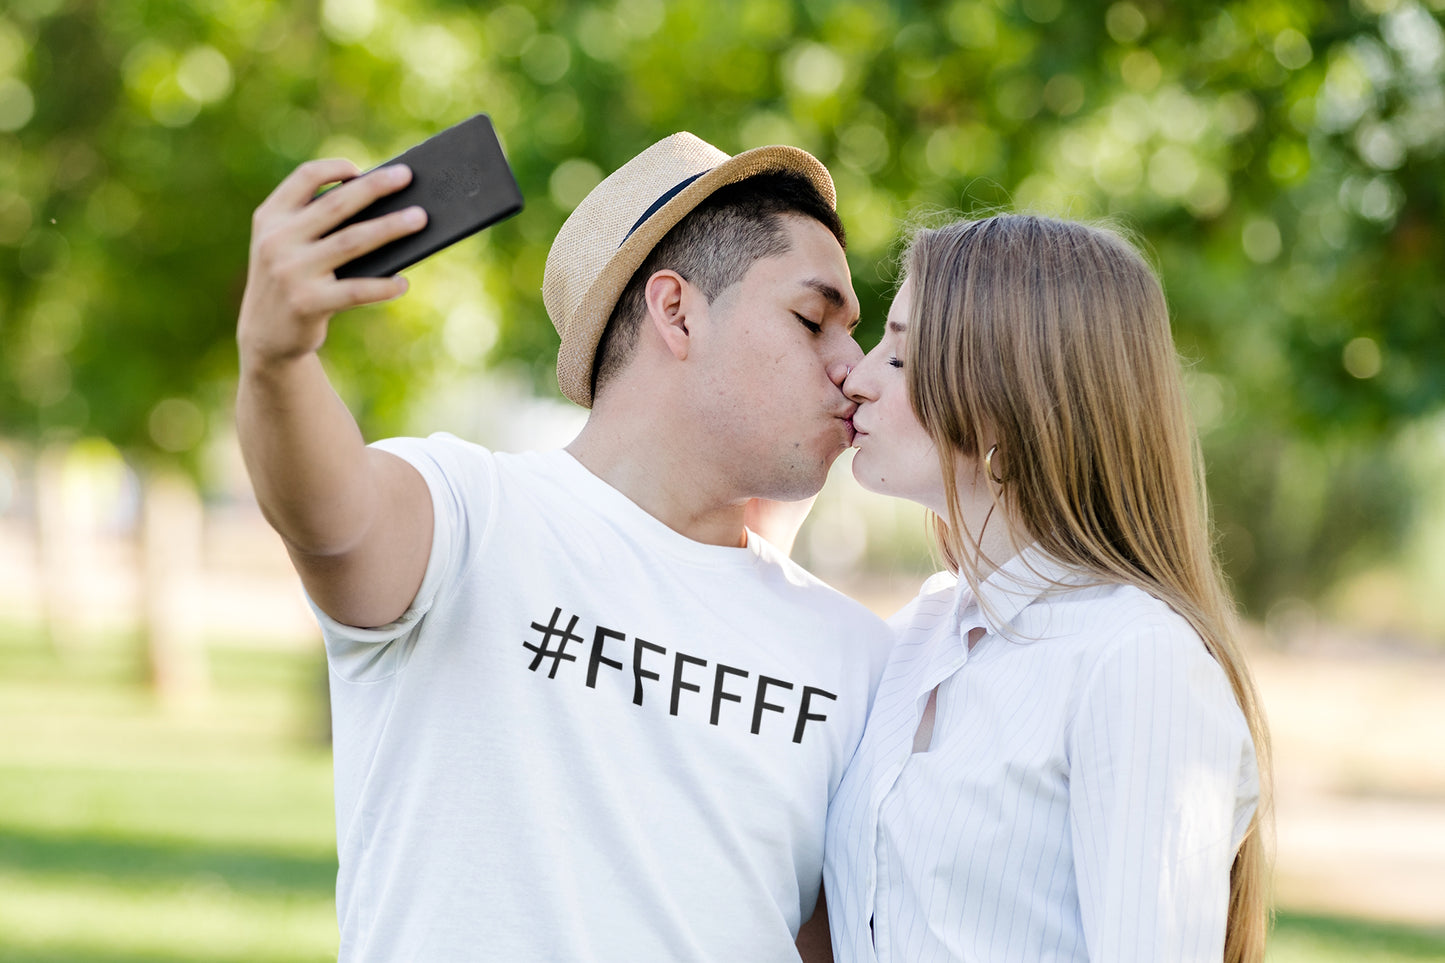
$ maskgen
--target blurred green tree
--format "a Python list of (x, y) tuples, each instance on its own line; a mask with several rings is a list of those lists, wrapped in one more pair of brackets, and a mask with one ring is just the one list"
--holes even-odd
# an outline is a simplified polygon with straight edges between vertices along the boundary
[(38, 440), (99, 433), (135, 459), (190, 460), (227, 408), (234, 380), (233, 318), (243, 284), (250, 210), (302, 159), (337, 152), (371, 164), (480, 109), (493, 114), (529, 203), (525, 213), (424, 267), (426, 282), (393, 307), (357, 312), (335, 327), (326, 357), (369, 434), (397, 430), (432, 380), (490, 364), (520, 365), (548, 393), (556, 340), (538, 297), (547, 244), (573, 205), (607, 172), (660, 135), (686, 128), (729, 150), (786, 141), (816, 152), (835, 172), (869, 339), (875, 337), (892, 286), (899, 221), (919, 213), (1017, 207), (1122, 221), (1150, 248), (1164, 276), (1208, 451), (1224, 552), (1243, 599), (1258, 612), (1282, 596), (1318, 596), (1351, 564), (1396, 545), (1413, 505), (1393, 439), (1445, 402), (1445, 282), (1441, 187), (1445, 182), (1445, 55), (1440, 0), (1239, 0), (1221, 5), (1140, 0), (743, 0), (725, 7), (699, 0), (560, 0), (480, 7), (447, 0), (325, 0), (300, 5), (258, 0), (14, 0), (0, 16), (0, 431)]

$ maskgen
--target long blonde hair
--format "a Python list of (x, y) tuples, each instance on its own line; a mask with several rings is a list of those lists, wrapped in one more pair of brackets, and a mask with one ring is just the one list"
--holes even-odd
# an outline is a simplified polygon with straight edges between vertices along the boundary
[(1253, 738), (1260, 775), (1260, 804), (1232, 866), (1225, 963), (1262, 961), (1270, 917), (1267, 889), (1268, 860), (1261, 829), (1270, 812), (1269, 738), (1259, 699), (1239, 645), (1234, 607), (1213, 553), (1201, 453), (1186, 401), (1163, 292), (1153, 271), (1131, 244), (1107, 229), (1029, 215), (1008, 214), (918, 231), (903, 258), (912, 293), (905, 361), (910, 402), (939, 450), (950, 517), (932, 519), (936, 544), (949, 566), (977, 587), (982, 548), (963, 524), (958, 495), (957, 455), (979, 458), (981, 428), (998, 443), (989, 467), (1004, 480), (1002, 499), (1014, 541), (1035, 541), (1050, 555), (1103, 581), (1133, 584), (1163, 601), (1188, 620), (1227, 675)]

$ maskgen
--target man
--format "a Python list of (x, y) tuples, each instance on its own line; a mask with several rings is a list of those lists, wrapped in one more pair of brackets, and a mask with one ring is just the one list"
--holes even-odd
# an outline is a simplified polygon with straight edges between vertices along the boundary
[(445, 436), (364, 445), (354, 420), (329, 386), (317, 356), (332, 311), (402, 294), (403, 278), (336, 280), (334, 267), (422, 225), (414, 209), (326, 233), (409, 176), (387, 168), (313, 198), (318, 187), (357, 173), (341, 160), (303, 164), (258, 209), (238, 335), (242, 363), (237, 425), (260, 504), (284, 541), (322, 623), (331, 670), (339, 857), (338, 904), (344, 960), (787, 960), (818, 896), (826, 805), (859, 738), (888, 638), (882, 622), (806, 574), (743, 524), (749, 499), (807, 499), (853, 436), (842, 380), (862, 355), (851, 335), (858, 316), (827, 170), (796, 148), (766, 147), (730, 157), (686, 133), (656, 143), (603, 181), (571, 215), (551, 247), (543, 296), (561, 338), (557, 373), (565, 395), (591, 410), (583, 432), (563, 451), (503, 455)]

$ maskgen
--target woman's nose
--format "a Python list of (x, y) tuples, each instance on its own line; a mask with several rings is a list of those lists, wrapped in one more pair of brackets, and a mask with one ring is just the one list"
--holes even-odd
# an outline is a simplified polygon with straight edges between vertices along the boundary
[(860, 363), (850, 366), (842, 385), (842, 389), (845, 396), (857, 403), (873, 400), (876, 396), (871, 387), (871, 383), (868, 374), (868, 359), (864, 358)]

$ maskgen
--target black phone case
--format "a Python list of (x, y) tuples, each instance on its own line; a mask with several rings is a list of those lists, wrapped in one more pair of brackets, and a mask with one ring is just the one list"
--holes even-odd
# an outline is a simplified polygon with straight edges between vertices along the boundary
[(406, 163), (414, 174), (411, 182), (399, 192), (382, 197), (337, 227), (342, 227), (415, 205), (425, 208), (429, 219), (422, 231), (394, 240), (335, 269), (336, 278), (390, 276), (448, 246), (522, 210), (523, 199), (488, 115), (481, 113), (443, 131), (375, 169), (397, 163)]

